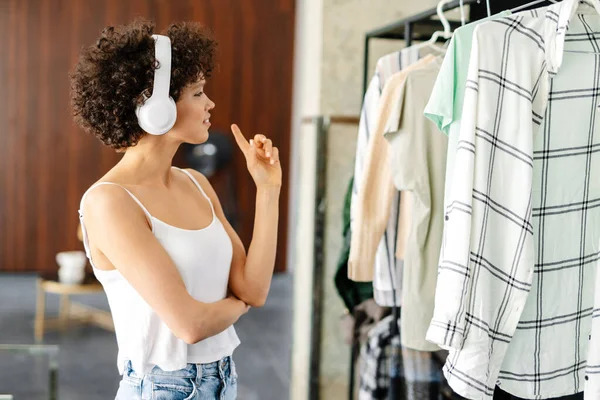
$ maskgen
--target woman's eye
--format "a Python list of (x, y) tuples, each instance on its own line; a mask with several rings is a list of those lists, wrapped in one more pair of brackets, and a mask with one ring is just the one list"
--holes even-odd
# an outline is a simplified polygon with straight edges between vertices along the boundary
[(195, 95), (196, 97), (200, 97), (205, 93), (201, 92), (198, 92), (200, 93), (196, 93)]

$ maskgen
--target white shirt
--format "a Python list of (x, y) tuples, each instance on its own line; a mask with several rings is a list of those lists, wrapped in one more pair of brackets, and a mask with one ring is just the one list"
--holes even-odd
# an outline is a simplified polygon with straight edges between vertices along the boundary
[[(395, 52), (380, 58), (377, 63), (375, 75), (371, 80), (364, 98), (361, 114), (358, 134), (353, 187), (351, 202), (351, 226), (356, 226), (356, 206), (364, 172), (368, 144), (377, 122), (377, 114), (380, 97), (387, 80), (396, 73), (420, 60), (419, 50), (408, 48), (399, 52)], [(395, 253), (398, 231), (398, 216), (400, 200), (399, 193), (394, 193), (389, 220), (382, 238), (377, 249), (374, 266), (360, 266), (360, 268), (374, 269), (373, 278), (374, 299), (379, 306), (394, 306), (393, 292), (396, 291), (396, 304), (400, 306), (401, 292), (401, 285), (402, 274), (401, 269), (402, 261), (396, 259)]]
[(517, 15), (485, 23), (477, 27), (474, 33), (460, 135), (446, 217), (443, 254), (440, 264), (434, 316), (427, 339), (451, 350), (444, 371), (454, 391), (469, 399), (492, 399), (495, 385), (516, 396), (533, 399), (546, 399), (586, 391), (586, 399), (600, 399), (600, 301), (595, 301), (597, 260), (600, 256), (600, 132), (596, 126), (600, 88), (600, 56), (593, 54), (563, 53), (563, 49), (600, 53), (600, 17), (579, 6), (580, 14), (571, 18), (580, 3), (576, 0), (566, 0), (537, 15)]

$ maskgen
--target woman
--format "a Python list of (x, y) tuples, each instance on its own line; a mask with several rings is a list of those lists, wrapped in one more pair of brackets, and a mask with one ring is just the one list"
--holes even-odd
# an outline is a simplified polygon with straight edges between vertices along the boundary
[(120, 162), (86, 192), (81, 201), (80, 216), (86, 251), (98, 279), (104, 286), (113, 316), (119, 348), (118, 367), (123, 376), (116, 399), (235, 399), (237, 390), (235, 368), (231, 355), (240, 342), (232, 325), (250, 308), (263, 306), (268, 293), (275, 260), (281, 171), (277, 149), (264, 135), (257, 135), (248, 143), (236, 125), (232, 126), (233, 134), (246, 159), (248, 169), (257, 187), (254, 233), (247, 255), (240, 239), (227, 221), (215, 192), (205, 177), (194, 170), (182, 170), (171, 166), (173, 157), (181, 143), (199, 144), (208, 140), (211, 111), (215, 106), (203, 90), (213, 68), (216, 43), (198, 24), (177, 22), (163, 33), (171, 39), (172, 58), (169, 95), (176, 101), (177, 117), (174, 127), (163, 135), (150, 135), (139, 127), (136, 110), (152, 92), (155, 69), (161, 66), (156, 62), (152, 23), (138, 20), (127, 26), (105, 29), (96, 44), (84, 50), (72, 76), (72, 105), (77, 122), (107, 145), (124, 154)]

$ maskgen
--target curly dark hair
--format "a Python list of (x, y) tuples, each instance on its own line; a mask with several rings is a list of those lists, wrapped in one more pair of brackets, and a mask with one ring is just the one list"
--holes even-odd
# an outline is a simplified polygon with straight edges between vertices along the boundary
[[(96, 44), (83, 50), (74, 71), (70, 74), (71, 80), (71, 104), (76, 122), (87, 131), (91, 132), (106, 145), (118, 150), (134, 146), (145, 134), (138, 124), (135, 112), (137, 105), (143, 103), (144, 95), (149, 96), (153, 86), (154, 71), (158, 66), (154, 53), (154, 39), (150, 36), (154, 33), (155, 23), (142, 19), (138, 19), (127, 25), (116, 27), (108, 27), (103, 30)], [(209, 32), (198, 23), (190, 22), (181, 22), (170, 25), (164, 34), (171, 39), (172, 55), (170, 95), (177, 102), (184, 88), (200, 79), (208, 79), (215, 66), (217, 43)]]

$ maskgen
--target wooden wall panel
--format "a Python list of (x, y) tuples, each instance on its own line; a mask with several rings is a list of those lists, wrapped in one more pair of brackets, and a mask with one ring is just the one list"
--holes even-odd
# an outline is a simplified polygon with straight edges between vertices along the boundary
[[(113, 166), (119, 159), (118, 155), (75, 126), (70, 113), (68, 73), (76, 63), (81, 47), (93, 44), (104, 26), (127, 23), (138, 16), (156, 20), (158, 32), (176, 20), (198, 20), (212, 29), (220, 44), (219, 67), (205, 90), (217, 105), (212, 117), (213, 129), (227, 133), (232, 122), (238, 123), (246, 134), (265, 133), (280, 147), (285, 183), (289, 172), (294, 19), (295, 0), (94, 0), (0, 0), (0, 36), (6, 39), (0, 42), (0, 86), (4, 92), (0, 102), (0, 253), (0, 271), (53, 271), (57, 269), (54, 257), (57, 252), (82, 248), (75, 235), (79, 201), (85, 189)], [(255, 188), (246, 168), (243, 158), (238, 151), (233, 167), (236, 180), (238, 231), (247, 247), (250, 241), (254, 217)], [(285, 186), (282, 194), (277, 271), (285, 270), (288, 192)], [(218, 175), (213, 182), (219, 193), (224, 191), (226, 184)], [(178, 153), (177, 164), (185, 166), (182, 155)]]

